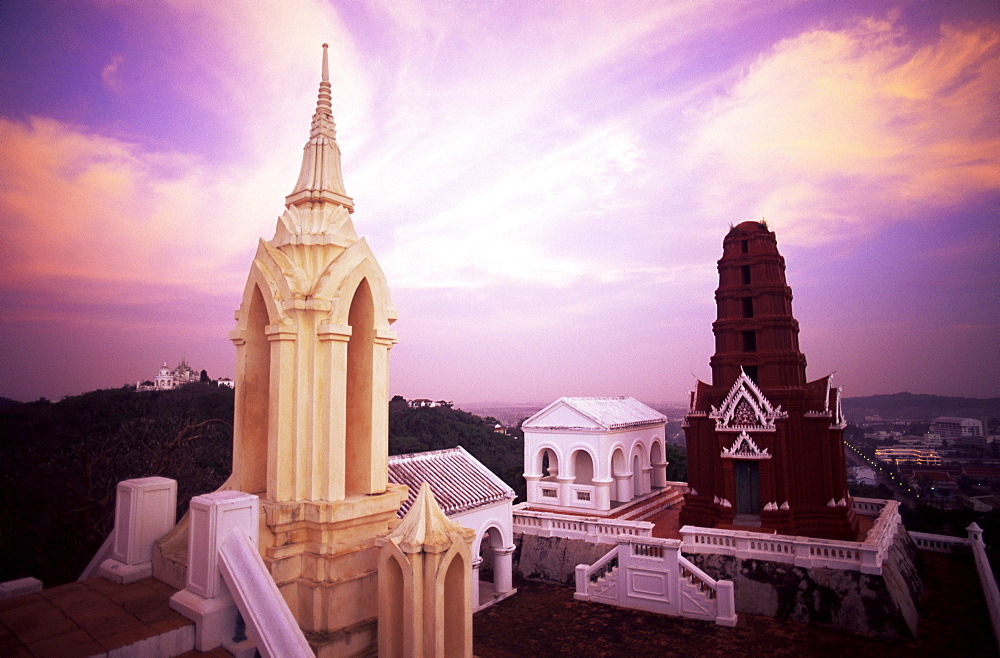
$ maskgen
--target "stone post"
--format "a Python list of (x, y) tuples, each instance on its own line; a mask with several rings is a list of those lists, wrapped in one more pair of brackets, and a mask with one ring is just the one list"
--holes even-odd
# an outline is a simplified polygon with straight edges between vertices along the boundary
[(661, 488), (666, 486), (666, 467), (668, 466), (668, 462), (664, 461), (659, 462), (655, 462), (651, 464), (652, 468), (651, 486)]
[(112, 558), (103, 562), (99, 570), (100, 575), (112, 581), (125, 584), (152, 576), (152, 551), (154, 542), (171, 530), (175, 524), (177, 485), (175, 480), (159, 477), (149, 477), (122, 481), (117, 485), (114, 536)]
[(257, 496), (237, 491), (219, 491), (192, 498), (189, 511), (190, 525), (188, 540), (188, 563), (186, 587), (171, 597), (169, 607), (195, 622), (195, 646), (200, 651), (209, 651), (232, 639), (235, 629), (237, 611), (235, 603), (228, 589), (223, 582), (219, 566), (219, 549), (233, 530), (238, 529), (245, 533), (256, 547), (259, 533), (259, 500)]
[(643, 467), (641, 470), (640, 490), (642, 494), (646, 494), (651, 493), (652, 476), (653, 468), (651, 467)]
[(631, 481), (631, 475), (626, 473), (627, 474), (614, 474), (613, 477), (616, 491), (615, 500), (618, 502), (625, 503), (630, 501), (633, 496)]
[(540, 494), (538, 486), (541, 476), (524, 474), (524, 478), (526, 482), (526, 498), (529, 503), (538, 502), (540, 498)]
[(602, 511), (606, 511), (611, 509), (611, 485), (613, 480), (594, 479), (593, 482), (595, 489), (595, 509)]
[(716, 581), (716, 598), (717, 604), (716, 623), (723, 626), (734, 627), (737, 622), (737, 617), (735, 609), (735, 605), (734, 586), (732, 581), (722, 580)]
[(557, 478), (559, 493), (559, 505), (565, 507), (569, 507), (573, 506), (573, 497), (572, 486), (575, 481), (575, 477), (569, 477), (559, 476)]

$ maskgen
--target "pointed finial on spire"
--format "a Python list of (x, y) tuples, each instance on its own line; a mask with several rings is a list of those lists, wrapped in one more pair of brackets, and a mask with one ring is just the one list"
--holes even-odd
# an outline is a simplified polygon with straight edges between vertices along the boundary
[(286, 197), (286, 205), (301, 203), (313, 203), (320, 200), (329, 201), (347, 208), (348, 212), (353, 212), (353, 201), (346, 195), (341, 172), (341, 155), (336, 140), (336, 128), (333, 117), (331, 84), (329, 79), (328, 44), (323, 43), (322, 74), (316, 108), (311, 122), (309, 140), (305, 147), (299, 178), (291, 194)]
[(320, 84), (316, 111), (313, 118), (311, 129), (311, 138), (321, 133), (335, 140), (336, 134), (335, 126), (332, 115), (332, 97), (331, 84), (329, 79), (328, 44), (324, 43), (322, 59), (322, 75)]

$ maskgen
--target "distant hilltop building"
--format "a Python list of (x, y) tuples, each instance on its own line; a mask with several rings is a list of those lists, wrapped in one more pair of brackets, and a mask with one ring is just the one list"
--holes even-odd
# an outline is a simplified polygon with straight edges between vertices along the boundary
[(186, 362), (186, 358), (182, 358), (181, 362), (172, 370), (168, 367), (166, 362), (161, 366), (158, 373), (152, 381), (148, 380), (138, 382), (136, 387), (138, 391), (159, 390), (170, 390), (175, 389), (185, 384), (200, 381), (200, 373), (191, 368)]
[(450, 408), (453, 406), (453, 402), (441, 400), (434, 401), (429, 399), (413, 399), (408, 403), (411, 408), (429, 408), (446, 407)]

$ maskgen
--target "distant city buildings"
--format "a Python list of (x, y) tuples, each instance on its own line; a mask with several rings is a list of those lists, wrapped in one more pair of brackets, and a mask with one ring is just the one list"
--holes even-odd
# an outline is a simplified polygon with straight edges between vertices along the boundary
[(944, 439), (960, 439), (964, 437), (984, 437), (983, 425), (981, 421), (970, 418), (950, 417), (936, 417), (931, 422), (930, 433), (937, 434)]
[(877, 460), (884, 462), (896, 464), (907, 462), (915, 463), (921, 465), (940, 465), (942, 462), (940, 454), (935, 450), (910, 446), (892, 446), (876, 448), (875, 455)]

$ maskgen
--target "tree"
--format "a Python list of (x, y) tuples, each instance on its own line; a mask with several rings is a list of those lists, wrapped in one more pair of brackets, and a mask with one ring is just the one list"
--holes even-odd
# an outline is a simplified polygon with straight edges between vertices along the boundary
[(203, 383), (210, 383), (210, 379), (206, 370), (202, 369), (200, 375), (200, 382)]
[(683, 482), (687, 480), (686, 450), (680, 447), (670, 444), (666, 444), (665, 449), (665, 458), (669, 462), (666, 471), (666, 479), (669, 481), (676, 481)]

